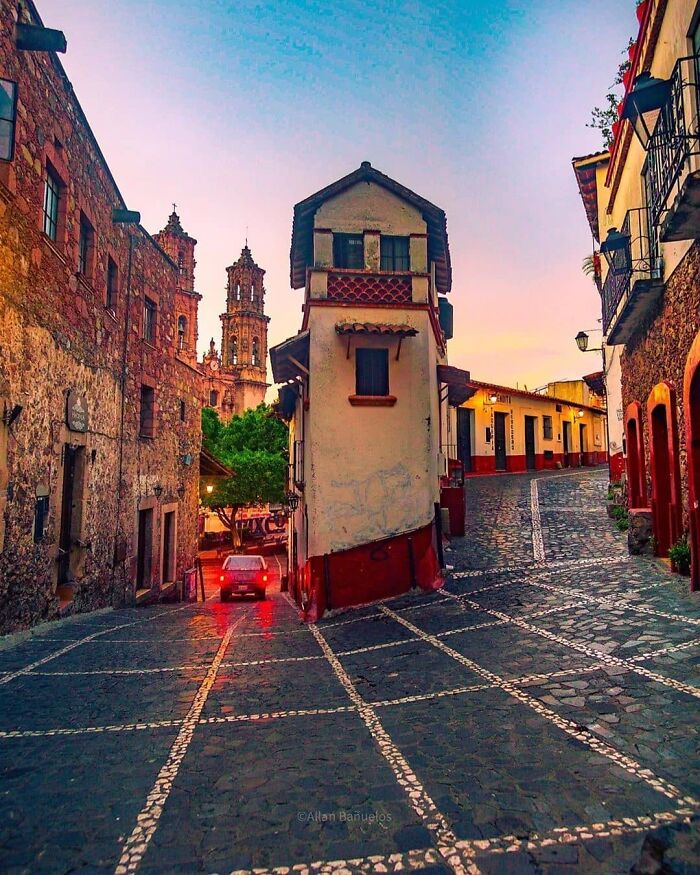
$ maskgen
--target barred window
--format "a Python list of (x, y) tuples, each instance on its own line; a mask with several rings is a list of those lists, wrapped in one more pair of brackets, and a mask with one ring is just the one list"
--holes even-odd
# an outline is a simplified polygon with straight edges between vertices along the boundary
[(364, 256), (363, 235), (343, 234), (333, 234), (334, 267), (353, 269), (364, 269)]
[(43, 210), (43, 231), (52, 241), (57, 241), (58, 237), (59, 217), (59, 212), (62, 184), (60, 179), (49, 163), (47, 165), (44, 197)]
[(17, 86), (15, 82), (0, 78), (0, 160), (12, 161), (14, 156), (17, 97)]
[(356, 394), (367, 396), (385, 396), (389, 394), (389, 382), (388, 349), (357, 348), (356, 353)]
[(209, 407), (216, 407), (218, 403), (218, 392), (215, 390), (211, 390), (209, 396)]
[(117, 265), (111, 257), (108, 256), (106, 282), (107, 286), (106, 291), (106, 300), (105, 305), (109, 310), (116, 311), (119, 281)]
[(143, 334), (143, 338), (147, 341), (153, 343), (156, 338), (157, 310), (157, 304), (151, 299), (145, 296), (144, 301)]
[(141, 437), (150, 438), (154, 437), (154, 418), (155, 394), (153, 388), (142, 384), (140, 394), (140, 424), (139, 433)]
[(409, 238), (404, 236), (388, 236), (382, 235), (380, 239), (380, 266), (382, 271), (410, 271), (409, 243)]
[(94, 231), (91, 224), (83, 212), (81, 210), (80, 217), (78, 259), (78, 272), (88, 279), (92, 273), (92, 259), (94, 239)]
[(543, 418), (543, 438), (549, 440), (553, 439), (553, 434), (552, 417), (544, 415)]

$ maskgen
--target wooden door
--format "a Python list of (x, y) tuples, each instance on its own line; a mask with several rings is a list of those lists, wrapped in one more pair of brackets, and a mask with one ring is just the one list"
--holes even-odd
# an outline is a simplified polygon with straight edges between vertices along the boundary
[(464, 408), (457, 408), (457, 454), (458, 458), (463, 464), (465, 472), (472, 472), (471, 435), (471, 410)]
[(535, 470), (536, 466), (535, 435), (535, 431), (536, 417), (529, 416), (525, 416), (525, 446), (526, 464), (527, 470)]
[(151, 587), (152, 548), (153, 544), (153, 509), (139, 510), (138, 521), (137, 568), (136, 589), (141, 589)]
[(494, 414), (494, 437), (495, 459), (495, 466), (497, 471), (505, 471), (507, 464), (506, 460), (507, 456), (506, 447), (506, 420), (507, 414), (498, 412)]
[(571, 437), (571, 422), (563, 422), (563, 451), (564, 461), (563, 463), (565, 467), (570, 467)]
[(66, 583), (70, 578), (70, 560), (72, 544), (73, 514), (75, 499), (75, 488), (77, 453), (79, 448), (66, 444), (64, 450), (63, 484), (62, 495), (58, 561), (58, 581), (59, 585)]

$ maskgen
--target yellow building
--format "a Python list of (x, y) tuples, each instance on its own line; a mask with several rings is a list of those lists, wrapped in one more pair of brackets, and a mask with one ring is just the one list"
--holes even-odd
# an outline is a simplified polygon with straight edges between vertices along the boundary
[(364, 162), (359, 169), (296, 205), (291, 248), (291, 284), (306, 289), (301, 333), (270, 350), (275, 382), (284, 383), (279, 403), (290, 422), (290, 486), (300, 498), (290, 529), (289, 559), (290, 589), (311, 620), (326, 610), (403, 592), (415, 585), (433, 589), (441, 584), (438, 502), (440, 479), (447, 469), (441, 447), (449, 402), (460, 398), (458, 387), (441, 401), (440, 382), (467, 381), (468, 373), (438, 369), (446, 364), (446, 336), (438, 318), (451, 308), (437, 297), (450, 291), (451, 271), (444, 212)]
[(526, 471), (601, 464), (607, 462), (606, 439), (606, 411), (599, 396), (592, 392), (583, 380), (550, 383), (543, 394), (488, 383), (469, 380), (468, 387), (474, 394), (456, 410), (455, 442), (450, 454), (461, 461), (467, 474), (513, 473)]

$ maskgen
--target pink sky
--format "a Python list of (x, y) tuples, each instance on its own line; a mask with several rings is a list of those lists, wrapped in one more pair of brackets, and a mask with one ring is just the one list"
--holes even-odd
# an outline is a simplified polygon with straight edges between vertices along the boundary
[(185, 229), (198, 240), (196, 286), (203, 295), (199, 326), (200, 355), (213, 335), (218, 347), (227, 266), (238, 257), (247, 232), (254, 259), (265, 269), (270, 346), (295, 333), (300, 325), (302, 292), (289, 289), (289, 250), (293, 204), (367, 161), (446, 210), (454, 276), (455, 336), (449, 346), (450, 363), (469, 369), (476, 379), (534, 388), (550, 380), (573, 378), (600, 368), (599, 356), (579, 353), (572, 339), (579, 329), (597, 327), (601, 304), (595, 287), (581, 271), (581, 262), (591, 249), (591, 239), (571, 168), (571, 157), (600, 149), (599, 133), (586, 127), (592, 106), (601, 103), (636, 24), (633, 0), (530, 0), (526, 2), (430, 2), (322, 4), (303, 0), (282, 3), (214, 0), (198, 6), (178, 1), (45, 0), (38, 5), (46, 25), (64, 29), (69, 43), (63, 62), (129, 207), (141, 210), (144, 225), (153, 232), (162, 228), (175, 200)]

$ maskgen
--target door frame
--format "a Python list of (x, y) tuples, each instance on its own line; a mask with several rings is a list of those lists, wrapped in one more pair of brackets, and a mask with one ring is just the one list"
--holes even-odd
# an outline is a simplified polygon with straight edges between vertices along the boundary
[[(652, 388), (647, 403), (647, 424), (649, 439), (651, 476), (652, 482), (652, 500), (651, 505), (655, 536), (657, 544), (657, 556), (667, 556), (667, 548), (660, 541), (659, 535), (663, 528), (667, 529), (670, 547), (678, 540), (682, 531), (681, 481), (680, 476), (678, 426), (676, 412), (676, 395), (674, 387), (668, 382), (663, 381)], [(668, 472), (668, 502), (667, 509), (661, 508), (662, 486), (658, 473), (662, 462), (656, 457), (660, 453), (665, 454)], [(665, 411), (666, 429), (665, 441), (660, 441), (655, 438), (655, 420), (654, 415), (660, 408)]]
[(694, 380), (700, 380), (700, 331), (693, 340), (686, 362), (684, 377), (684, 391), (683, 395), (685, 415), (685, 426), (688, 475), (689, 539), (691, 550), (691, 577), (690, 586), (693, 591), (700, 589), (700, 402), (695, 411), (692, 402)]
[[(496, 471), (507, 471), (508, 460), (507, 445), (507, 438), (506, 421), (509, 414), (501, 411), (494, 411), (494, 458)], [(498, 451), (498, 431), (497, 422), (502, 422), (503, 426), (503, 468), (498, 467), (499, 456)]]
[[(178, 502), (170, 502), (161, 506), (160, 521), (160, 564), (159, 579), (162, 585), (170, 583), (177, 579), (177, 562), (178, 526), (179, 522), (178, 515)], [(170, 557), (170, 562), (172, 570), (172, 576), (168, 576), (168, 570), (166, 560), (166, 530), (165, 519), (168, 514), (174, 514), (172, 521), (173, 528), (172, 535), (172, 554)]]
[[(532, 415), (524, 414), (524, 438), (525, 460), (526, 469), (529, 471), (537, 470), (537, 425), (538, 417)], [(532, 463), (530, 466), (528, 450), (529, 439), (529, 431), (531, 427), (531, 435), (532, 439), (531, 444), (531, 455)]]
[[(473, 472), (473, 450), (474, 412), (471, 408), (457, 407), (456, 427), (457, 437), (457, 458), (462, 462), (465, 473)], [(466, 423), (466, 442), (464, 439), (463, 428), (465, 427), (460, 423)], [(465, 458), (464, 450), (469, 450)]]
[(571, 446), (571, 427), (572, 423), (565, 419), (562, 424), (563, 456), (563, 463), (564, 467), (571, 467), (571, 455), (572, 451)]

